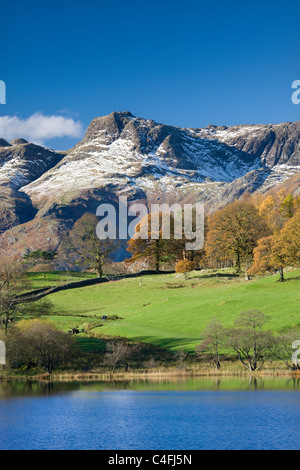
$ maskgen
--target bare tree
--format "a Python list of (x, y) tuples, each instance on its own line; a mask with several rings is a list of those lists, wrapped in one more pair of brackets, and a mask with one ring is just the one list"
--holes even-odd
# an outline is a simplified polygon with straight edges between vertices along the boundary
[(113, 374), (115, 371), (117, 366), (121, 364), (125, 365), (125, 370), (128, 371), (128, 362), (130, 357), (132, 353), (132, 348), (127, 344), (121, 341), (113, 341), (107, 345), (107, 351), (104, 357), (104, 363), (110, 367)]
[(5, 335), (7, 335), (8, 327), (9, 323), (11, 323), (26, 315), (35, 317), (48, 314), (50, 312), (52, 305), (47, 299), (40, 302), (28, 303), (18, 297), (21, 293), (29, 288), (31, 284), (26, 275), (23, 264), (14, 258), (10, 260), (6, 259), (0, 263), (0, 328), (5, 328)]
[(156, 360), (155, 360), (153, 356), (150, 356), (149, 359), (147, 359), (144, 363), (144, 367), (147, 369), (152, 369), (158, 366), (158, 364)]
[(271, 348), (272, 356), (280, 360), (285, 364), (288, 369), (293, 370), (300, 370), (300, 365), (293, 362), (292, 357), (295, 351), (292, 346), (295, 340), (300, 340), (300, 331), (291, 331), (284, 334), (275, 337)]
[(8, 355), (11, 364), (19, 366), (24, 365), (28, 369), (35, 365), (42, 366), (47, 373), (52, 373), (55, 367), (65, 363), (72, 357), (75, 350), (75, 343), (74, 338), (56, 329), (54, 325), (42, 320), (34, 319), (36, 320), (23, 320), (16, 325), (14, 329), (10, 332), (8, 340)]
[(28, 280), (24, 276), (24, 269), (21, 263), (14, 259), (3, 259), (0, 264), (0, 328), (5, 328), (5, 334), (7, 335), (8, 324), (20, 316), (22, 309), (21, 305), (16, 298), (25, 288), (28, 288), (29, 284)]
[(92, 214), (86, 213), (75, 223), (72, 229), (67, 236), (64, 237), (63, 246), (63, 250), (69, 261), (76, 263), (75, 264), (80, 265), (89, 270), (96, 270), (98, 277), (102, 277), (103, 273), (103, 266), (110, 258), (111, 253), (117, 248), (116, 242), (111, 240), (100, 240), (97, 235), (96, 230), (98, 219)]
[(228, 338), (228, 343), (232, 349), (236, 352), (241, 363), (251, 371), (255, 371), (261, 369), (267, 357), (269, 357), (273, 339), (273, 337), (270, 331), (263, 331), (262, 329), (269, 319), (270, 317), (254, 309), (248, 311), (242, 312), (235, 322), (236, 327), (229, 332)]
[(181, 347), (178, 352), (177, 352), (175, 356), (176, 358), (176, 364), (178, 369), (186, 369), (186, 364), (185, 364), (188, 357), (188, 353)]
[(203, 341), (196, 348), (196, 353), (199, 357), (203, 356), (212, 362), (215, 366), (218, 371), (221, 366), (220, 361), (220, 357), (223, 350), (224, 350), (226, 337), (227, 337), (227, 332), (225, 328), (221, 322), (220, 323), (215, 316), (207, 326), (203, 333)]

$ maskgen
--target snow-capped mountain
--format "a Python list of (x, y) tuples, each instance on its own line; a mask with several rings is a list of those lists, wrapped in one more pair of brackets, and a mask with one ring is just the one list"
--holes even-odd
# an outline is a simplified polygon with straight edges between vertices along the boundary
[(3, 139), (0, 139), (0, 196), (1, 200), (0, 209), (0, 233), (14, 226), (31, 220), (37, 212), (33, 206), (29, 196), (19, 189), (23, 186), (37, 179), (48, 170), (57, 164), (65, 154), (56, 152), (37, 145), (28, 143), (25, 139), (18, 138), (9, 143)]
[[(94, 212), (99, 203), (116, 200), (118, 195), (127, 195), (130, 200), (144, 200), (150, 202), (205, 202), (209, 208), (226, 203), (245, 192), (265, 191), (299, 172), (300, 158), (300, 122), (269, 125), (249, 125), (226, 127), (208, 126), (202, 129), (172, 127), (134, 116), (128, 112), (114, 112), (109, 115), (97, 118), (92, 121), (82, 141), (67, 153), (56, 152), (33, 145), (19, 139), (10, 143), (0, 140), (0, 186), (6, 191), (16, 191), (27, 205), (26, 224), (22, 226), (23, 245), (27, 243), (24, 239), (39, 222), (43, 226), (48, 245), (52, 247), (60, 241), (54, 226), (69, 226), (86, 211)], [(2, 240), (3, 245), (9, 236), (12, 246), (19, 243), (19, 226), (7, 232), (8, 228), (17, 224), (19, 219), (6, 217), (6, 223), (2, 223), (2, 231), (6, 230)], [(51, 237), (47, 236), (47, 220), (51, 226)]]
[(6, 185), (17, 190), (23, 186), (37, 179), (48, 170), (57, 164), (64, 155), (64, 153), (59, 153), (54, 151), (28, 142), (24, 139), (18, 138), (9, 143), (2, 139), (0, 139), (0, 185)]

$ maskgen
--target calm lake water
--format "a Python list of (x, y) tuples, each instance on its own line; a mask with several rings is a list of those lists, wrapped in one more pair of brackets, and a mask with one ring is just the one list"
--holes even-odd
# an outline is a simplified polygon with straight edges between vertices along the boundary
[(209, 379), (154, 383), (140, 382), (131, 382), (84, 384), (80, 383), (48, 384), (0, 383), (0, 450), (15, 449), (51, 449), (158, 450), (237, 449), (300, 449), (300, 382), (296, 380), (286, 378), (262, 380)]

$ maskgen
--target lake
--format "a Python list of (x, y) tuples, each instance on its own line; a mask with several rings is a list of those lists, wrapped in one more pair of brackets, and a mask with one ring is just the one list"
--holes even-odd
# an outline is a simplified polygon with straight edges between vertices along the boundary
[(16, 383), (0, 382), (0, 450), (55, 449), (145, 450), (258, 449), (299, 449), (300, 419), (300, 382), (292, 378), (274, 379), (197, 379), (149, 382), (143, 381), (100, 383)]

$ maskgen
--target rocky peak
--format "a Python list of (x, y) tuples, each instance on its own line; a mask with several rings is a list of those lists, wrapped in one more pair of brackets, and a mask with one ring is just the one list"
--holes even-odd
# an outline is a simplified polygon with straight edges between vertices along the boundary
[(30, 143), (26, 140), (22, 138), (17, 138), (13, 140), (9, 143), (12, 145), (20, 145), (26, 144)]
[(5, 139), (1, 138), (0, 139), (0, 148), (3, 147), (10, 147), (10, 145)]
[(100, 137), (104, 144), (109, 144), (118, 138), (119, 138), (126, 125), (135, 117), (129, 112), (112, 112), (111, 114), (93, 119), (87, 130), (85, 135), (83, 139), (80, 143), (75, 146), (75, 148), (80, 145), (84, 145), (89, 143)]
[[(6, 185), (16, 190), (40, 177), (44, 173), (57, 164), (66, 153), (62, 154), (28, 142), (24, 139), (15, 139), (9, 144), (0, 146), (0, 185)], [(1, 139), (0, 142), (5, 139)]]
[[(116, 202), (119, 195), (126, 195), (130, 201), (181, 203), (203, 202), (209, 208), (221, 207), (246, 192), (268, 191), (280, 183), (292, 181), (296, 187), (300, 179), (293, 179), (299, 170), (300, 162), (299, 138), (300, 132), (300, 123), (290, 123), (263, 125), (223, 126), (210, 125), (205, 128), (182, 128), (161, 124), (154, 121), (137, 117), (127, 111), (114, 113), (94, 119), (88, 128), (83, 140), (68, 152), (55, 152), (27, 142), (23, 139), (16, 139), (9, 143), (0, 138), (0, 189), (2, 200), (0, 208), (0, 231), (5, 231), (2, 240), (18, 239), (9, 249), (24, 250), (25, 239), (31, 246), (55, 249), (60, 240), (60, 230), (67, 229), (85, 212), (95, 212), (100, 202)], [(10, 231), (13, 226), (13, 237)]]

